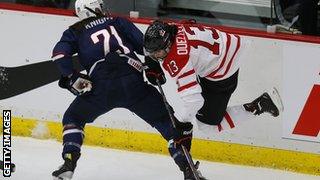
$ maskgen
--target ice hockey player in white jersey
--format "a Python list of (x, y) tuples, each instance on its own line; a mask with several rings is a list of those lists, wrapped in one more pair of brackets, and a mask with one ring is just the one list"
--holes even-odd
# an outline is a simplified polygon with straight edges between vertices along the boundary
[[(233, 128), (243, 121), (264, 113), (269, 113), (276, 118), (283, 109), (280, 97), (275, 87), (270, 94), (266, 92), (252, 102), (237, 106), (227, 107), (230, 98), (237, 86), (238, 78), (239, 66), (241, 62), (241, 55), (245, 50), (246, 43), (240, 36), (220, 31), (212, 27), (203, 26), (191, 21), (187, 21), (174, 24), (170, 24), (160, 21), (154, 21), (148, 28), (144, 36), (144, 44), (145, 50), (150, 58), (146, 58), (146, 66), (155, 67), (157, 63), (161, 62), (163, 67), (177, 83), (177, 91), (184, 104), (184, 111), (182, 121), (189, 122), (195, 120), (200, 130), (210, 129), (218, 132), (222, 130)], [(161, 69), (153, 68), (147, 68), (146, 73), (147, 77), (154, 76), (154, 80), (163, 73)], [(216, 128), (211, 128), (213, 124)]]

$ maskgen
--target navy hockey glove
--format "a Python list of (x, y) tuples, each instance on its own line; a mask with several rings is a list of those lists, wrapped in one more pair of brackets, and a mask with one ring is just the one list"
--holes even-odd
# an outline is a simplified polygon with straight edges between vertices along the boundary
[(92, 83), (90, 80), (89, 76), (82, 74), (78, 72), (73, 72), (73, 74), (72, 75), (67, 77), (65, 76), (61, 76), (59, 82), (59, 86), (62, 88), (67, 89), (72, 93), (77, 96), (83, 95), (86, 94), (91, 91), (92, 87)]
[(189, 122), (181, 122), (177, 120), (175, 121), (176, 127), (176, 132), (174, 134), (174, 142), (176, 146), (183, 145), (189, 152), (191, 148), (192, 135), (193, 131), (193, 125)]
[(161, 85), (165, 83), (166, 81), (165, 75), (159, 63), (160, 62), (158, 62), (147, 56), (145, 58), (144, 68), (146, 75), (147, 78), (150, 83), (154, 85), (158, 85), (157, 82), (158, 79)]

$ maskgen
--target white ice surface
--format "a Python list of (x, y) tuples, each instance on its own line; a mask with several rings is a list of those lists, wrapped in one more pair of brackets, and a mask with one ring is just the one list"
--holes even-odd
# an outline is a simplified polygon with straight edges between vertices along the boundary
[[(175, 165), (169, 156), (141, 153), (116, 150), (87, 146), (83, 146), (82, 151), (82, 157), (78, 162), (78, 166), (74, 175), (74, 180), (159, 180), (183, 180), (182, 174)], [(52, 140), (39, 140), (30, 138), (12, 137), (13, 141), (12, 146), (12, 158), (17, 167), (16, 172), (9, 178), (5, 178), (0, 175), (0, 179), (25, 180), (50, 180), (52, 171), (56, 169), (62, 163), (61, 154), (62, 147), (60, 143)], [(320, 176), (314, 176), (270, 169), (231, 165), (226, 164), (201, 161), (200, 167), (201, 173), (211, 180), (320, 180)]]

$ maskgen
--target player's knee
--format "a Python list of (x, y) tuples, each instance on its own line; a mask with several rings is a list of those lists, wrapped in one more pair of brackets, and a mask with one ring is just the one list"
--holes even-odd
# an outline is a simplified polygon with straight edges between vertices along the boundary
[(64, 114), (63, 117), (62, 122), (63, 126), (68, 125), (66, 124), (71, 124), (75, 123), (73, 122), (75, 118), (73, 116), (71, 112), (67, 110)]
[(64, 115), (62, 121), (63, 126), (71, 124), (73, 124), (80, 127), (85, 127), (83, 126), (87, 123), (85, 121), (80, 119), (76, 114), (71, 112), (72, 111), (67, 110)]
[(219, 125), (223, 119), (224, 114), (217, 112), (210, 112), (202, 111), (202, 109), (200, 109), (196, 115), (197, 120), (198, 120), (203, 123), (210, 125)]
[[(172, 126), (171, 123), (170, 116), (167, 110), (164, 106), (160, 106), (160, 108), (155, 112), (149, 113), (149, 116), (144, 118), (152, 127), (156, 128), (159, 132), (164, 132), (165, 130), (163, 129), (169, 129), (170, 126)], [(169, 107), (173, 115), (174, 113), (174, 111), (172, 107), (170, 105)], [(167, 133), (163, 133), (167, 135), (165, 136), (169, 138), (170, 135)]]

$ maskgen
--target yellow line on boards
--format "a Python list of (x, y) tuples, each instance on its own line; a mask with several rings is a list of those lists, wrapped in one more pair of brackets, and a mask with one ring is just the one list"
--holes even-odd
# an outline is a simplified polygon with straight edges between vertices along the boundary
[[(192, 149), (191, 153), (194, 158), (210, 161), (227, 163), (271, 168), (315, 175), (320, 175), (320, 155), (318, 154), (307, 153), (261, 147), (221, 142), (199, 139), (194, 139), (192, 143)], [(152, 153), (168, 154), (167, 143), (159, 134), (126, 130), (114, 129), (98, 127), (87, 125), (85, 128), (85, 139), (84, 144), (89, 145), (111, 148)], [(55, 139), (61, 142), (62, 138), (62, 127), (61, 123), (20, 118), (12, 118), (12, 136), (24, 136), (45, 139)], [(2, 125), (0, 127), (2, 133)]]

